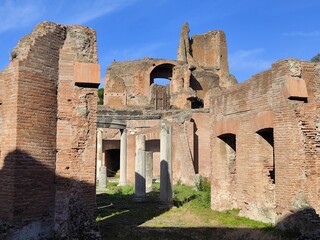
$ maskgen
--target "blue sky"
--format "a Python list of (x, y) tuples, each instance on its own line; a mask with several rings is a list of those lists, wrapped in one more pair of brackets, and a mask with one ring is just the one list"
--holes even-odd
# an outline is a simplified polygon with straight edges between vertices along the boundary
[(240, 83), (254, 74), (269, 68), (273, 62), (286, 58), (296, 58), (304, 60), (309, 60), (320, 51), (320, 26), (319, 22), (320, 0), (201, 0), (197, 1), (185, 0), (47, 0), (0, 0), (0, 15), (1, 19), (0, 32), (0, 70), (4, 70), (9, 61), (10, 52), (22, 37), (31, 32), (37, 23), (45, 20), (66, 24), (80, 24), (94, 28), (97, 32), (99, 61), (101, 68), (102, 80), (108, 66), (114, 59), (118, 61), (138, 59), (146, 57), (176, 59), (180, 30), (183, 23), (188, 22), (191, 30), (190, 35), (199, 34), (218, 29), (225, 31), (227, 39), (230, 72), (235, 75)]

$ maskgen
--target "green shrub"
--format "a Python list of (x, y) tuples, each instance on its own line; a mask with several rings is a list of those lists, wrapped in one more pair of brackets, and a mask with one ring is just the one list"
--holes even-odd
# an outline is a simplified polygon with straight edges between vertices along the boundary
[(115, 189), (118, 185), (118, 183), (116, 182), (107, 182), (107, 189), (111, 189), (109, 190)]
[(104, 88), (99, 88), (98, 91), (98, 105), (103, 105), (103, 98), (104, 92)]
[(210, 208), (211, 206), (211, 187), (210, 183), (208, 179), (201, 176), (199, 176), (196, 181), (195, 184), (195, 186), (198, 192), (197, 193), (197, 197), (196, 197), (193, 205), (195, 206), (193, 207)]
[(160, 191), (160, 183), (158, 182), (154, 182), (152, 185), (153, 191), (158, 192)]
[(173, 188), (174, 196), (173, 201), (174, 205), (179, 207), (192, 200), (196, 197), (196, 191), (191, 188), (193, 187), (181, 184), (179, 185), (175, 185)]
[(134, 193), (134, 186), (132, 185), (126, 185), (122, 187), (117, 187), (121, 189), (121, 194), (124, 195), (133, 195)]
[(211, 185), (208, 179), (204, 177), (200, 176), (196, 181), (195, 184), (196, 188), (198, 191), (209, 192), (211, 191)]

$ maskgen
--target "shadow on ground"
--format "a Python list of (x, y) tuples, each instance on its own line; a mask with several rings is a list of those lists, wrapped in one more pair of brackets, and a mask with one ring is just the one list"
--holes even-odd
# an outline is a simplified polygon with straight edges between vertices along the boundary
[[(123, 195), (120, 191), (119, 193), (113, 194), (102, 193), (97, 195), (97, 202), (98, 208), (97, 219), (99, 223), (101, 234), (103, 239), (113, 239), (140, 240), (173, 239), (177, 240), (181, 239), (263, 239), (281, 239), (279, 238), (264, 238), (266, 230), (239, 229), (223, 228), (209, 228), (205, 227), (195, 228), (167, 227), (150, 227), (140, 226), (144, 223), (166, 212), (168, 210), (159, 208), (158, 198), (158, 194), (156, 191), (148, 195), (148, 201), (141, 203), (133, 202), (133, 194)], [(178, 206), (182, 206), (181, 202)]]
[(148, 195), (146, 201), (142, 203), (140, 202), (135, 202), (133, 199), (134, 195), (132, 194), (125, 195), (121, 193), (118, 193), (110, 195), (106, 193), (101, 193), (97, 195), (97, 208), (98, 206), (97, 220), (99, 221), (100, 229), (103, 239), (140, 239), (138, 238), (133, 238), (133, 232), (138, 229), (138, 226), (162, 214), (168, 210), (159, 208), (159, 205), (157, 201), (157, 193), (152, 193)]
[(233, 239), (238, 240), (268, 240), (291, 239), (300, 240), (304, 239), (315, 240), (320, 239), (319, 225), (315, 225), (314, 221), (310, 226), (310, 215), (313, 219), (318, 216), (313, 209), (305, 209), (297, 212), (287, 217), (283, 221), (279, 222), (277, 226), (281, 228), (285, 226), (287, 230), (285, 231), (274, 227), (256, 228), (257, 229), (236, 227), (235, 228), (227, 227), (176, 227), (180, 224), (173, 222), (171, 227), (166, 226), (148, 227), (141, 225), (148, 221), (168, 211), (164, 209), (159, 209), (158, 199), (158, 193), (154, 192), (150, 194), (147, 202), (139, 203), (133, 201), (133, 194), (124, 195), (120, 192), (115, 194), (110, 195), (106, 193), (97, 194), (98, 214), (98, 218), (102, 239), (106, 239), (147, 240), (164, 240), (169, 239), (180, 240), (203, 240), (207, 239), (214, 240), (214, 239), (225, 240)]

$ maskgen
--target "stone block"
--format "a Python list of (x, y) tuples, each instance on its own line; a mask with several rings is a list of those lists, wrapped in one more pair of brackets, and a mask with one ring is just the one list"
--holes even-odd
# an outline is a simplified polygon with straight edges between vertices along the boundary
[(91, 63), (86, 63), (76, 62), (74, 65), (74, 70), (75, 84), (86, 85), (99, 85), (100, 83), (100, 66), (99, 64)]
[(298, 98), (302, 99), (306, 99), (308, 98), (308, 94), (306, 84), (304, 80), (300, 78), (288, 77), (287, 78), (284, 84), (283, 89), (285, 96), (290, 99), (294, 99)]

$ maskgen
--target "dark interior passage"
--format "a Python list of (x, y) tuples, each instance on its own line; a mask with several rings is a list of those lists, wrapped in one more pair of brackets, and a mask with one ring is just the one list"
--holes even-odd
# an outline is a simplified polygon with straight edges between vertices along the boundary
[(236, 135), (232, 134), (222, 134), (224, 135), (220, 135), (219, 138), (224, 142), (235, 152), (236, 150)]
[(107, 173), (107, 177), (114, 177), (119, 169), (120, 169), (120, 149), (111, 149), (106, 151), (106, 161)]

